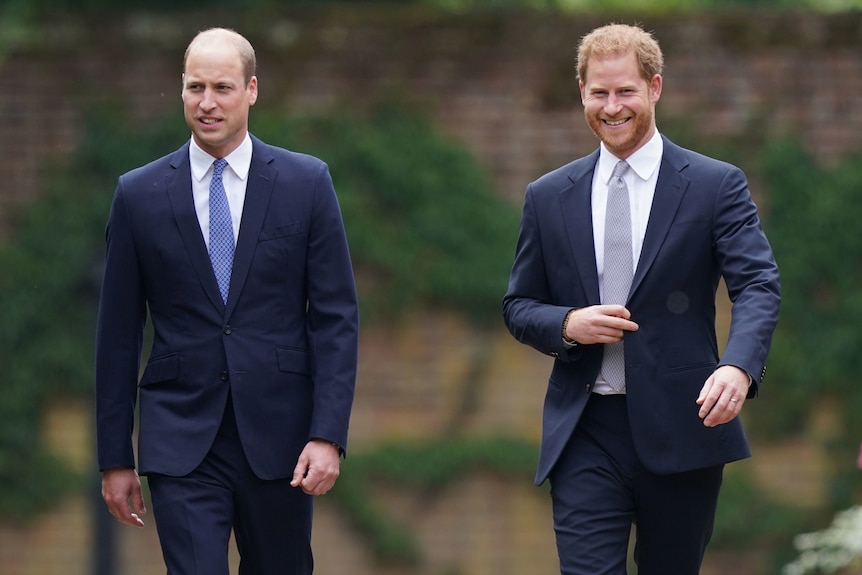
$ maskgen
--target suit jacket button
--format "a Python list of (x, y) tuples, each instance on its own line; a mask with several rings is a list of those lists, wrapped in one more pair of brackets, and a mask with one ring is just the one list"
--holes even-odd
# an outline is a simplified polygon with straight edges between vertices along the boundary
[(221, 382), (222, 381), (228, 381), (229, 377), (228, 372), (224, 371), (222, 371), (220, 375)]
[(232, 332), (232, 330), (231, 326), (227, 325), (224, 329), (224, 333), (229, 336)]

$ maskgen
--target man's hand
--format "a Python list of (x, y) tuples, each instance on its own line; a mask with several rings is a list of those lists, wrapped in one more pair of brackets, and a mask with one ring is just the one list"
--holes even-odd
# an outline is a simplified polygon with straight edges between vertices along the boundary
[(104, 471), (102, 477), (102, 487), (101, 492), (111, 514), (120, 522), (135, 527), (143, 527), (145, 522), (139, 517), (147, 512), (143, 500), (140, 480), (135, 470), (130, 468), (112, 468)]
[(322, 495), (326, 493), (333, 487), (340, 472), (339, 448), (324, 440), (315, 439), (308, 442), (299, 457), (291, 483), (292, 487), (300, 487), (306, 493), (310, 495)]
[(725, 365), (718, 368), (706, 381), (701, 391), (696, 403), (701, 406), (698, 414), (705, 426), (712, 427), (729, 422), (739, 415), (748, 393), (750, 380), (749, 375), (743, 370), (737, 367), (729, 365)]
[(628, 309), (621, 305), (594, 305), (583, 308), (577, 309), (570, 313), (566, 328), (566, 337), (581, 344), (614, 343), (621, 342), (625, 331), (635, 331), (639, 328), (636, 323), (630, 320), (631, 315)]

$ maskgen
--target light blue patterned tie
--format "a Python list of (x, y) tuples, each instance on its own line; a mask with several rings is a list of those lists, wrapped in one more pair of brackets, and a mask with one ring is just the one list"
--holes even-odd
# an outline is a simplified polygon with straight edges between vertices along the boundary
[(209, 191), (210, 212), (209, 229), (209, 253), (215, 275), (223, 301), (227, 303), (234, 253), (234, 237), (230, 209), (222, 179), (223, 170), (227, 166), (227, 162), (224, 158), (215, 160), (213, 173)]
[[(622, 177), (630, 166), (624, 161), (619, 161), (614, 168), (609, 185), (606, 215), (604, 249), (603, 304), (626, 304), (633, 276), (633, 266), (631, 224), (628, 189)], [(605, 344), (601, 372), (604, 379), (615, 391), (620, 392), (625, 388), (625, 373), (624, 342)]]

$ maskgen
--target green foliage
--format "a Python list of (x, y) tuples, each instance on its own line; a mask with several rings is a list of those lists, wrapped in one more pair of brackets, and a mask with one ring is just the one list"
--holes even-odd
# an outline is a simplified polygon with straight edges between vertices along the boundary
[(859, 471), (854, 465), (862, 430), (862, 391), (858, 380), (862, 365), (862, 256), (858, 222), (862, 205), (862, 162), (853, 157), (828, 170), (818, 166), (799, 146), (788, 142), (773, 142), (764, 153), (763, 174), (771, 201), (771, 215), (765, 224), (781, 270), (783, 296), (781, 317), (771, 353), (764, 395), (758, 400), (757, 413), (751, 422), (753, 429), (765, 434), (795, 433), (813, 410), (823, 405), (820, 400), (831, 399), (836, 406), (839, 434), (825, 446), (834, 454), (835, 475), (831, 493), (834, 505), (845, 506), (854, 500)]
[(698, 10), (711, 9), (726, 9), (730, 7), (763, 8), (774, 9), (808, 9), (822, 11), (831, 10), (836, 11), (860, 7), (859, 0), (556, 0), (551, 4), (555, 7), (570, 10), (603, 10), (618, 9), (645, 11)]
[[(834, 169), (825, 170), (817, 166), (798, 146), (784, 142), (775, 142), (767, 149), (764, 156), (764, 176), (771, 200), (771, 213), (766, 225), (781, 271), (783, 297), (781, 318), (771, 354), (769, 380), (780, 386), (780, 393), (768, 399), (782, 402), (779, 409), (759, 415), (777, 430), (792, 431), (814, 400), (826, 394), (841, 397), (846, 406), (855, 408), (860, 395), (857, 377), (862, 367), (862, 292), (859, 287), (862, 276), (862, 244), (859, 240), (859, 208), (862, 204), (862, 166), (858, 159), (850, 159)], [(862, 438), (861, 427), (856, 435)]]
[(820, 11), (838, 11), (862, 8), (862, 0), (362, 0), (358, 1), (336, 0), (126, 0), (118, 8), (116, 0), (0, 0), (0, 10), (5, 10), (8, 15), (22, 13), (37, 16), (55, 15), (59, 13), (93, 13), (122, 10), (156, 10), (166, 12), (221, 9), (230, 10), (244, 9), (249, 10), (275, 9), (293, 5), (304, 8), (331, 5), (417, 5), (456, 11), (507, 10), (540, 10), (605, 12), (612, 11), (663, 12), (685, 10), (719, 9), (733, 7), (776, 9), (806, 9)]
[(480, 472), (494, 475), (513, 481), (529, 484), (535, 464), (537, 445), (522, 440), (502, 437), (486, 438), (455, 437), (432, 440), (421, 444), (387, 443), (376, 446), (373, 450), (363, 453), (351, 454), (343, 466), (342, 476), (331, 493), (335, 501), (360, 533), (366, 538), (378, 561), (385, 564), (419, 565), (423, 560), (422, 550), (408, 527), (389, 518), (380, 502), (374, 499), (375, 488), (381, 487), (384, 493), (394, 489), (405, 489), (428, 498), (433, 498), (467, 476)]
[(0, 246), (0, 314), (4, 319), (0, 332), (0, 363), (6, 366), (3, 384), (4, 397), (0, 405), (0, 516), (24, 517), (49, 504), (63, 489), (77, 486), (79, 479), (39, 443), (42, 409), (48, 398), (87, 394), (92, 389), (93, 325), (99, 282), (102, 233), (114, 179), (120, 172), (133, 166), (157, 141), (149, 142), (150, 136), (140, 136), (141, 147), (127, 146), (122, 132), (112, 128), (112, 117), (88, 124), (88, 138), (69, 166), (56, 168), (41, 197), (21, 218), (13, 242)]
[(460, 310), (482, 325), (499, 323), (500, 301), (505, 288), (518, 226), (518, 211), (494, 194), (486, 176), (455, 142), (434, 130), (416, 111), (390, 101), (377, 106), (365, 119), (345, 114), (305, 119), (271, 117), (260, 113), (253, 119), (252, 132), (271, 143), (320, 155), (329, 163), (344, 216), (360, 288), (363, 321), (392, 320), (414, 307), (445, 306)]
[(756, 485), (749, 476), (741, 473), (734, 473), (728, 470), (725, 474), (716, 516), (715, 527), (711, 543), (715, 548), (734, 549), (749, 549), (757, 547), (772, 547), (783, 544), (791, 539), (804, 525), (804, 513), (773, 501), (764, 489)]

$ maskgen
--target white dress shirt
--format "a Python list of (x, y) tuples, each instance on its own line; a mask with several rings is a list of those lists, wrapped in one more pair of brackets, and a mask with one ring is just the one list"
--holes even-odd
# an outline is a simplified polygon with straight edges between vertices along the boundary
[[(228, 165), (223, 172), (222, 178), (230, 209), (235, 243), (238, 237), (248, 178), (252, 153), (252, 142), (247, 132), (245, 139), (235, 150), (225, 157)], [(209, 248), (209, 188), (213, 173), (213, 162), (217, 159), (200, 148), (192, 137), (189, 149), (189, 155), (192, 178), (191, 182), (195, 208), (202, 234), (208, 250)]]
[[(633, 273), (637, 268), (654, 196), (663, 149), (663, 141), (657, 130), (651, 139), (642, 147), (625, 160), (631, 168), (625, 173), (624, 178), (628, 190), (631, 220)], [(604, 292), (604, 252), (605, 218), (610, 179), (615, 165), (620, 161), (602, 143), (598, 162), (594, 174), (591, 197), (594, 245), (598, 275), (600, 295), (603, 299)], [(615, 393), (609, 385), (601, 379), (601, 373), (594, 389), (596, 393)]]

